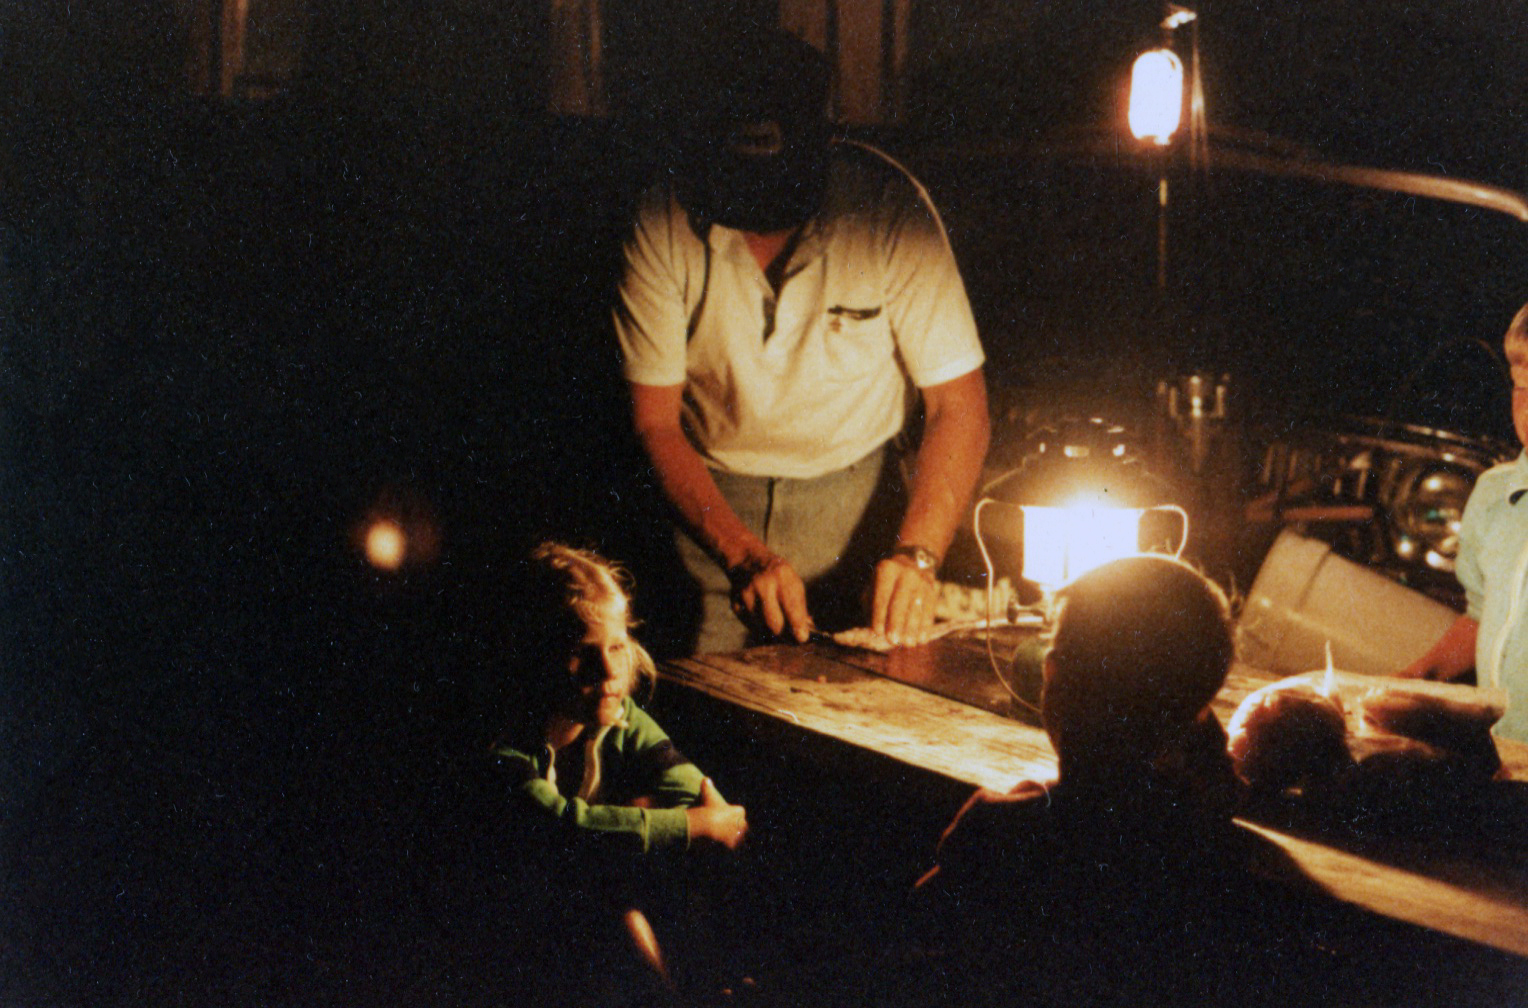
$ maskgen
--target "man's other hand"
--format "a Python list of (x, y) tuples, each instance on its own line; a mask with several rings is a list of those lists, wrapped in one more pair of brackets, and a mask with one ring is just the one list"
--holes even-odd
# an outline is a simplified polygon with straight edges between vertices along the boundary
[(732, 602), (734, 611), (741, 618), (761, 623), (775, 636), (783, 636), (788, 632), (799, 643), (805, 643), (814, 627), (807, 605), (804, 583), (792, 566), (782, 556), (772, 555), (758, 560), (751, 559), (733, 567), (728, 572), (732, 585)]
[(938, 589), (937, 581), (932, 571), (919, 568), (912, 560), (902, 556), (891, 556), (879, 562), (876, 568), (871, 607), (871, 626), (876, 632), (884, 635), (891, 644), (898, 646), (912, 646), (924, 644), (931, 639)]

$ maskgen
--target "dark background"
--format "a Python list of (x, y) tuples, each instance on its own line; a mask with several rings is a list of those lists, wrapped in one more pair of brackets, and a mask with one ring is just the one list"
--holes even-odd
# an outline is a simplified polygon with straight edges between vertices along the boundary
[[(606, 306), (625, 204), (662, 158), (663, 120), (652, 112), (667, 46), (709, 20), (768, 17), (766, 4), (610, 4), (613, 117), (585, 122), (545, 114), (545, 27), (538, 3), (311, 3), (299, 59), (274, 98), (217, 102), (189, 97), (175, 5), (39, 0), (0, 14), (4, 111), (0, 598), (0, 868), (6, 886), (0, 1000), (18, 1004), (387, 1002), (401, 976), (448, 1004), (473, 971), (446, 953), (462, 910), (442, 910), (472, 792), (461, 758), (490, 737), (519, 557), (549, 534), (595, 545), (633, 564), (648, 608), (662, 598), (662, 514), (629, 436)], [(972, 146), (1016, 152), (1113, 119), (1116, 84), (1161, 13), (1155, 3), (918, 4), (906, 114), (898, 124), (862, 129), (920, 169), (947, 215), (1000, 387), (1037, 384), (1040, 360), (1061, 361), (1102, 382), (1137, 365), (1233, 368), (1251, 397), (1383, 412), (1422, 358), (1433, 368), (1415, 403), (1449, 428), (1502, 435), (1503, 386), (1488, 352), (1525, 294), (1522, 222), (1410, 198), (1242, 180), (1187, 185), (1170, 312), (1195, 321), (1167, 328), (1153, 294), (1153, 173), (1127, 161), (1078, 170), (1010, 155), (967, 157)], [(1327, 159), (1442, 173), (1528, 190), (1524, 17), (1515, 3), (1225, 4), (1200, 7), (1210, 120), (1310, 144)], [(436, 533), (436, 557), (393, 576), (372, 572), (355, 547), (355, 531), (380, 508)]]

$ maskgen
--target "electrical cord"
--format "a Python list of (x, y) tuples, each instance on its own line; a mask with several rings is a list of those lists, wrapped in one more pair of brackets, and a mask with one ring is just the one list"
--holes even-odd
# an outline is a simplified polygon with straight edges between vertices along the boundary
[[(996, 572), (990, 552), (981, 533), (981, 512), (986, 505), (1001, 502), (989, 497), (984, 497), (976, 504), (973, 514), (973, 533), (984, 563), (986, 577), (987, 611), (989, 621), (994, 620)], [(1001, 671), (995, 655), (993, 640), (994, 635), (990, 631), (984, 635), (985, 648), (990, 667), (996, 679), (1014, 701), (1037, 715), (1041, 713), (1039, 706), (1026, 699), (1015, 690)]]

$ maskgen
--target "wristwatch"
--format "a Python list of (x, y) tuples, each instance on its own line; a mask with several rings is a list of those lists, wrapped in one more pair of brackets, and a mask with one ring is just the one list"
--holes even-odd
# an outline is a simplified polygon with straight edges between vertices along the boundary
[(898, 544), (889, 552), (888, 557), (899, 557), (910, 561), (916, 569), (934, 575), (939, 565), (939, 558), (930, 550), (922, 546), (907, 544)]

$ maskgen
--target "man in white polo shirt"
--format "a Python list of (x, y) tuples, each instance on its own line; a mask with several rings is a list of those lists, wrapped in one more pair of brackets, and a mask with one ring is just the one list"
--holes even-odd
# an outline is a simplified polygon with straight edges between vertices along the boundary
[[(615, 320), (632, 398), (634, 427), (681, 525), (679, 552), (705, 599), (697, 651), (733, 650), (764, 630), (804, 641), (815, 626), (813, 614), (873, 583), (866, 620), (896, 644), (922, 643), (929, 634), (937, 591), (935, 575), (978, 478), (989, 435), (982, 353), (968, 303), (942, 224), (922, 187), (892, 160), (865, 146), (830, 142), (825, 114), (827, 68), (812, 47), (781, 33), (745, 41), (699, 94), (697, 138), (681, 173), (645, 194), (628, 240)], [(893, 503), (897, 458), (886, 446), (903, 431), (914, 394), (921, 396), (925, 420), (901, 519), (878, 517)]]

